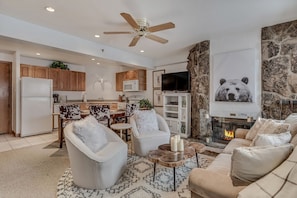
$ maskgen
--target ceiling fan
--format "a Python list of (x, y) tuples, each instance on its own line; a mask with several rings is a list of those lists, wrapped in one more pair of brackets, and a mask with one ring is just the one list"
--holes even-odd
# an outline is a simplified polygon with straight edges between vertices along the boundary
[(144, 36), (145, 37), (154, 41), (164, 44), (168, 42), (168, 40), (152, 34), (151, 33), (168, 29), (175, 28), (175, 24), (171, 22), (166, 23), (153, 26), (150, 27), (148, 23), (146, 18), (139, 19), (135, 20), (134, 19), (130, 14), (126, 13), (120, 13), (120, 14), (128, 23), (133, 29), (135, 31), (130, 31), (110, 32), (104, 32), (104, 34), (136, 34), (133, 38), (128, 47), (132, 47), (136, 45), (140, 38)]

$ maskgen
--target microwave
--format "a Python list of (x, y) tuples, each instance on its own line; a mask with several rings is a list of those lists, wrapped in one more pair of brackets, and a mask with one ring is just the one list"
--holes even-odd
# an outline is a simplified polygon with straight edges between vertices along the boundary
[(135, 91), (139, 91), (139, 80), (125, 80), (127, 81), (123, 81), (123, 90), (124, 92)]

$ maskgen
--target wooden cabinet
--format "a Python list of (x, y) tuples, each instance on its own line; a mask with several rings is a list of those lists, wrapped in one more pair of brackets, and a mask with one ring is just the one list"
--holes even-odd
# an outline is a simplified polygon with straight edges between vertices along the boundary
[(22, 64), (20, 66), (20, 73), (21, 77), (34, 77), (33, 66)]
[(146, 70), (140, 69), (136, 70), (132, 70), (124, 72), (116, 73), (116, 91), (123, 91), (123, 81), (130, 80), (139, 80), (139, 91), (143, 91), (146, 90)]
[(49, 68), (47, 67), (36, 66), (32, 67), (34, 68), (34, 78), (43, 78), (48, 79), (48, 74)]
[(21, 64), (21, 68), (20, 73), (21, 73), (21, 77), (28, 77), (41, 78), (52, 79), (53, 81), (53, 91), (85, 91), (86, 87), (86, 76), (85, 72), (72, 71), (59, 69), (60, 68), (51, 68), (39, 66), (35, 66), (23, 64)]
[(85, 91), (85, 85), (86, 87), (85, 80), (85, 74), (84, 72), (70, 71), (70, 89), (73, 91)]
[(62, 91), (70, 91), (71, 89), (71, 84), (70, 79), (71, 74), (69, 70), (62, 70), (61, 68), (59, 76), (59, 90)]
[(52, 79), (53, 81), (53, 91), (58, 91), (60, 88), (60, 82), (59, 84), (60, 80), (60, 71), (61, 69), (54, 68), (50, 68), (49, 71), (49, 79)]
[(27, 77), (42, 78), (46, 78), (46, 80), (49, 76), (49, 69), (48, 67), (36, 66), (29, 65), (23, 64), (21, 64), (20, 73), (21, 73), (21, 77)]
[(123, 91), (123, 82), (126, 72), (119, 72), (121, 73), (116, 73), (116, 91)]
[(86, 73), (84, 72), (77, 72), (77, 77), (78, 79), (77, 84), (78, 82), (77, 87), (77, 91), (85, 91), (86, 89)]

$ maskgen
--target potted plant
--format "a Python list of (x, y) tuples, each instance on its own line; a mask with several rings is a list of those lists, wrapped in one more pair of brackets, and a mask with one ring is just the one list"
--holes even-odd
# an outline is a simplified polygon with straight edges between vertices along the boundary
[(58, 68), (66, 70), (69, 70), (68, 65), (65, 64), (61, 61), (55, 61), (49, 66), (52, 68)]
[(145, 109), (149, 110), (153, 108), (153, 106), (149, 100), (147, 99), (141, 99), (139, 102), (139, 108), (141, 109)]

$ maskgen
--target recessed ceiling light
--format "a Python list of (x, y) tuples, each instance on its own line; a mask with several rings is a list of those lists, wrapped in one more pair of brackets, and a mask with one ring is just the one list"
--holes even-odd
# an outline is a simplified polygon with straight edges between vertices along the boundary
[(101, 36), (96, 34), (95, 37), (98, 38)]
[(37, 52), (36, 55), (38, 56), (42, 55), (41, 54)]
[(47, 6), (45, 9), (49, 12), (55, 12), (55, 9), (53, 7)]
[(93, 61), (96, 59), (94, 58), (90, 59)]
[(141, 53), (145, 52), (143, 51), (145, 50), (140, 50)]
[(97, 62), (97, 65), (100, 65), (100, 62)]

